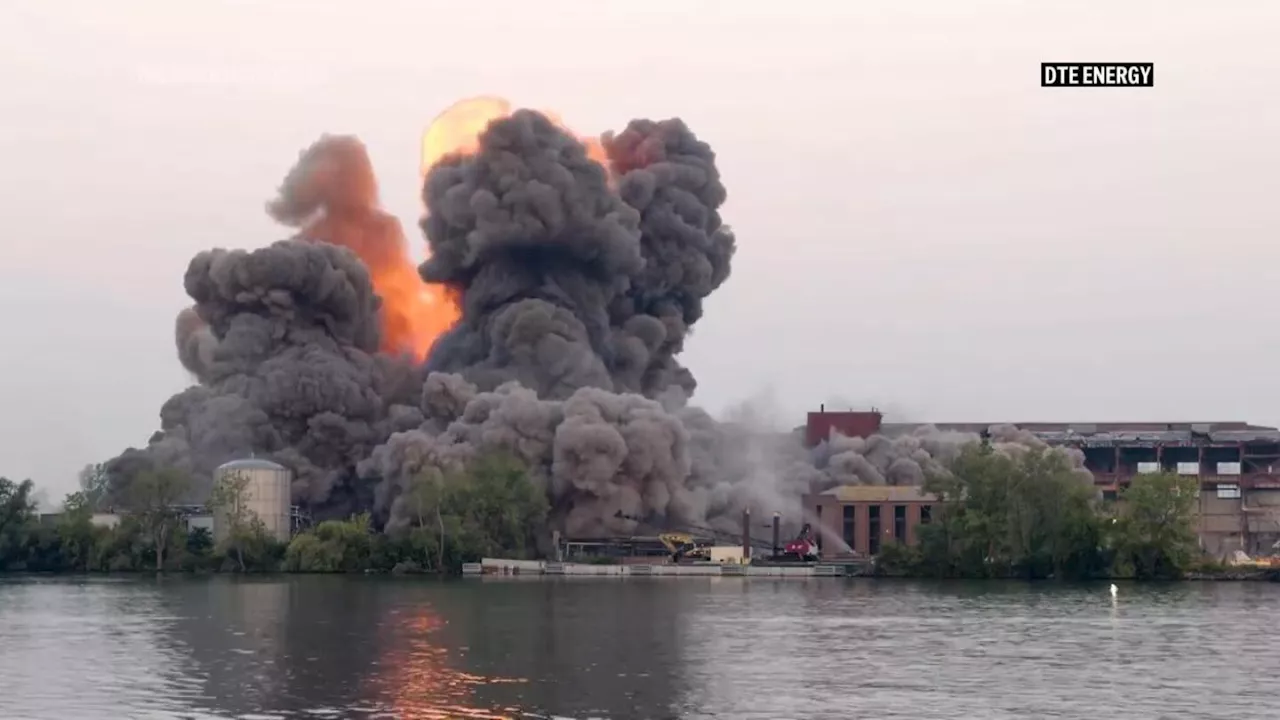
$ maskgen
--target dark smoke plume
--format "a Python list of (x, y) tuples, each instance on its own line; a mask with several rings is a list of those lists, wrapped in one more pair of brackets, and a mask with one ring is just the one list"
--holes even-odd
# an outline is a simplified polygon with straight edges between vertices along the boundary
[(192, 328), (178, 346), (203, 348), (188, 365), (202, 382), (171, 398), (161, 410), (161, 429), (145, 451), (129, 451), (107, 466), (115, 484), (124, 483), (138, 471), (156, 465), (173, 465), (196, 477), (196, 492), (207, 490), (212, 469), (226, 460), (254, 452), (271, 455), (296, 470), (295, 498), (304, 504), (337, 504), (352, 510), (367, 502), (349, 482), (351, 469), (391, 433), (397, 399), (412, 403), (413, 371), (394, 358), (375, 355), (378, 341), (378, 303), (364, 265), (351, 251), (329, 244), (289, 240), (250, 252), (215, 250), (197, 255), (186, 272), (185, 286), (196, 305), (180, 317), (179, 328)]
[(614, 388), (609, 369), (611, 330), (608, 308), (643, 268), (638, 213), (610, 191), (605, 169), (588, 158), (584, 146), (541, 115), (524, 109), (489, 127), (475, 156), (451, 158), (428, 173), (424, 195), (429, 215), (422, 221), (432, 256), (420, 269), (425, 280), (449, 285), (461, 290), (463, 316), (459, 324), (436, 343), (427, 368), (461, 374), (490, 391), (506, 381), (517, 381), (545, 397), (564, 398), (580, 387)]
[(643, 269), (631, 282), (628, 291), (616, 297), (609, 310), (615, 333), (612, 371), (619, 389), (654, 396), (675, 385), (691, 396), (697, 386), (692, 374), (675, 360), (693, 324), (703, 315), (703, 301), (728, 278), (735, 245), (733, 233), (721, 221), (718, 210), (727, 197), (709, 145), (698, 140), (680, 119), (659, 122), (636, 120), (617, 136), (605, 136), (604, 146), (615, 173), (619, 176), (618, 190), (623, 200), (641, 213)]
[[(423, 193), (428, 212), (422, 223), (432, 258), (420, 267), (422, 280), (447, 286), (458, 299), (462, 317), (435, 344), (424, 368), (380, 351), (379, 330), (396, 322), (382, 316), (369, 272), (353, 251), (330, 244), (344, 227), (375, 228), (373, 176), (362, 146), (352, 139), (323, 139), (305, 154), (271, 209), (275, 218), (311, 229), (310, 242), (284, 241), (254, 252), (213, 250), (193, 259), (185, 284), (195, 304), (176, 321), (179, 357), (201, 382), (165, 403), (161, 428), (146, 449), (128, 451), (109, 465), (116, 486), (152, 464), (172, 464), (205, 479), (217, 464), (254, 450), (296, 470), (295, 500), (321, 518), (369, 508), (390, 530), (412, 521), (401, 506), (406, 488), (427, 471), (459, 469), (478, 454), (500, 448), (521, 458), (552, 503), (554, 525), (574, 535), (634, 530), (616, 511), (673, 526), (708, 523), (736, 530), (743, 508), (803, 520), (799, 497), (840, 484), (915, 484), (946, 467), (971, 436), (923, 428), (897, 437), (833, 438), (808, 451), (795, 433), (777, 432), (746, 412), (735, 421), (719, 421), (687, 402), (697, 383), (677, 359), (709, 295), (728, 279), (736, 241), (718, 214), (726, 196), (711, 149), (678, 120), (638, 120), (603, 140), (609, 168), (590, 160), (583, 145), (537, 112), (521, 111), (489, 125), (474, 155), (449, 157), (428, 172)], [(1012, 452), (1041, 443), (1028, 434), (1000, 427), (995, 436), (997, 451)]]
[[(709, 147), (695, 138), (681, 121), (635, 121), (622, 133), (604, 140), (619, 190), (611, 189), (607, 170), (588, 158), (585, 147), (539, 113), (522, 111), (489, 126), (475, 155), (450, 158), (429, 173), (423, 195), (429, 211), (423, 224), (432, 256), (420, 269), (425, 280), (449, 284), (461, 294), (462, 321), (436, 345), (428, 366), (437, 389), (451, 391), (447, 404), (428, 388), (421, 407), (430, 427), (393, 437), (363, 468), (365, 475), (385, 480), (377, 495), (395, 520), (394, 498), (426, 465), (453, 463), (492, 446), (513, 450), (533, 468), (535, 479), (550, 495), (558, 518), (571, 533), (602, 532), (614, 523), (615, 513), (663, 516), (682, 522), (703, 521), (712, 502), (713, 478), (696, 476), (692, 434), (679, 405), (696, 387), (692, 375), (675, 361), (690, 327), (702, 314), (702, 300), (728, 277), (734, 239), (716, 212), (726, 197)], [(453, 420), (433, 416), (431, 405), (462, 408)], [(442, 380), (441, 372), (458, 373), (468, 384)], [(703, 462), (698, 470), (710, 474), (713, 462)]]

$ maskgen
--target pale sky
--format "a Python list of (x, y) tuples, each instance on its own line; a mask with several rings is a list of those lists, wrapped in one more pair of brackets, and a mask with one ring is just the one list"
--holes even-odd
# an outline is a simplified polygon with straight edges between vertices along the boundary
[[(357, 133), (370, 148), (388, 208), (404, 221), (416, 253), (425, 245), (418, 230), (418, 142), (423, 125), (456, 98), (502, 94), (518, 105), (555, 109), (581, 135), (623, 127), (630, 118), (679, 116), (716, 149), (730, 198), (724, 212), (740, 243), (731, 278), (711, 299), (684, 358), (701, 382), (696, 400), (714, 412), (765, 393), (793, 426), (820, 403), (876, 404), (909, 421), (1242, 420), (1280, 424), (1280, 337), (1276, 326), (1280, 172), (1280, 4), (1270, 0), (1093, 2), (912, 0), (487, 2), (259, 0), (9, 0), (0, 11), (1, 194), (8, 240), (0, 244), (0, 475), (37, 480), (55, 498), (74, 488), (76, 470), (148, 439), (163, 401), (190, 382), (174, 356), (173, 317), (186, 302), (181, 279), (191, 256), (212, 246), (256, 248), (287, 235), (261, 209), (300, 151), (323, 132)], [(1041, 89), (1041, 62), (1154, 61), (1153, 89)]]

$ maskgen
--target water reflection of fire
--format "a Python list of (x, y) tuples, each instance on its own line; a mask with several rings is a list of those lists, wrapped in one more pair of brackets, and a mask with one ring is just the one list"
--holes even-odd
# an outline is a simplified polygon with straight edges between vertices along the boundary
[(408, 720), (446, 720), (466, 718), (481, 720), (510, 720), (521, 716), (520, 708), (475, 708), (475, 689), (489, 685), (526, 682), (521, 679), (499, 679), (470, 674), (449, 666), (449, 648), (434, 643), (432, 636), (445, 625), (440, 618), (427, 609), (419, 608), (414, 611), (417, 616), (396, 624), (396, 632), (406, 644), (397, 648), (381, 664), (384, 671), (377, 680), (389, 692), (396, 717)]

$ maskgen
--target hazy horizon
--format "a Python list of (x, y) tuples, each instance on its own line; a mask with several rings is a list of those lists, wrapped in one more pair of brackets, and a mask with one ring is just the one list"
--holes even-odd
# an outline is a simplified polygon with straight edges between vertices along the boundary
[[(0, 29), (0, 105), (9, 125), (0, 142), (10, 170), (1, 177), (12, 238), (0, 250), (4, 329), (0, 476), (35, 479), (55, 499), (74, 488), (78, 469), (148, 441), (163, 401), (191, 382), (174, 353), (173, 317), (187, 303), (181, 280), (191, 256), (210, 247), (258, 247), (290, 235), (262, 210), (300, 151), (324, 132), (353, 132), (369, 146), (387, 208), (401, 220), (419, 257), (418, 143), (425, 124), (455, 99), (500, 94), (518, 105), (555, 110), (582, 135), (622, 128), (630, 118), (681, 116), (715, 151), (730, 197), (722, 215), (738, 235), (733, 274), (708, 303), (683, 359), (700, 381), (694, 401), (718, 413), (754, 397), (777, 410), (779, 426), (794, 426), (817, 406), (879, 407), (897, 421), (1239, 421), (1280, 425), (1280, 384), (1263, 380), (1280, 353), (1272, 328), (1249, 315), (1276, 305), (1265, 283), (1280, 257), (1273, 245), (1280, 219), (1268, 206), (1278, 165), (1280, 5), (1262, 2), (964, 3), (681, 3), (653, 0), (642, 7), (568, 1), (496, 7), (384, 0), (372, 10), (349, 3), (213, 1), (178, 6), (154, 1), (21, 0), (6, 7)], [(1047, 61), (1154, 61), (1154, 89), (1041, 89), (1038, 64)]]

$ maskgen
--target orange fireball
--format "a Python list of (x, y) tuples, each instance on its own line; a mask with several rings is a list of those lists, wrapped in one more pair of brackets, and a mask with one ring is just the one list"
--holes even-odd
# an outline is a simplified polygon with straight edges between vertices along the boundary
[[(508, 100), (494, 96), (478, 96), (457, 102), (438, 115), (423, 133), (421, 159), (421, 171), (424, 176), (437, 163), (446, 156), (459, 154), (468, 155), (477, 152), (479, 145), (479, 137), (493, 121), (510, 116), (516, 110)], [(544, 110), (537, 110), (559, 127), (572, 135), (584, 145), (590, 158), (607, 168), (607, 160), (603, 146), (598, 138), (573, 134), (557, 114)]]

